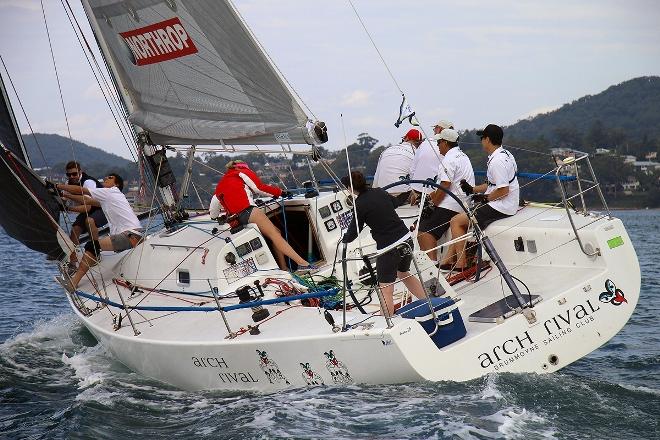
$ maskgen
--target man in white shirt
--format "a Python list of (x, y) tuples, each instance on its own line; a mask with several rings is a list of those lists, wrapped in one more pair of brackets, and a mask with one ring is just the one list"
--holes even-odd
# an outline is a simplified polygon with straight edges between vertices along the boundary
[[(502, 128), (494, 124), (489, 124), (482, 130), (477, 131), (477, 135), (480, 136), (483, 149), (488, 154), (487, 171), (487, 182), (476, 187), (467, 182), (461, 182), (461, 187), (465, 193), (472, 196), (472, 201), (483, 204), (475, 209), (475, 217), (479, 226), (483, 230), (494, 221), (514, 215), (517, 211), (519, 204), (519, 184), (516, 176), (517, 168), (515, 159), (511, 153), (502, 147), (503, 132)], [(452, 236), (457, 237), (466, 234), (469, 222), (467, 214), (463, 213), (452, 218), (451, 225)], [(456, 244), (457, 256), (456, 269), (465, 268), (465, 254), (464, 250), (465, 242)]]
[[(474, 185), (475, 179), (473, 169), (469, 158), (458, 146), (459, 135), (457, 131), (448, 128), (442, 130), (434, 136), (443, 159), (437, 171), (440, 186), (448, 190), (459, 198), (463, 204), (467, 203), (467, 196), (460, 187), (460, 182), (464, 180)], [(434, 264), (437, 263), (437, 252), (435, 248), (438, 241), (449, 228), (451, 219), (464, 210), (457, 201), (440, 189), (435, 189), (429, 196), (436, 207), (430, 216), (423, 218), (420, 222), (418, 241), (422, 250), (428, 250), (427, 254)]]
[(68, 281), (58, 277), (58, 281), (70, 292), (74, 291), (78, 284), (90, 267), (96, 265), (101, 250), (119, 252), (135, 247), (142, 241), (142, 226), (123, 193), (123, 179), (118, 174), (112, 173), (105, 177), (101, 188), (88, 188), (75, 185), (55, 184), (56, 189), (64, 192), (63, 197), (80, 202), (85, 198), (85, 202), (95, 206), (100, 206), (107, 217), (110, 229), (110, 236), (90, 241), (85, 245), (85, 254), (76, 273)]
[[(377, 187), (381, 188), (392, 183), (409, 178), (410, 174), (410, 168), (415, 155), (415, 151), (423, 141), (423, 137), (420, 131), (416, 129), (410, 129), (402, 139), (401, 143), (397, 145), (393, 145), (387, 148), (381, 153), (374, 177), (372, 187)], [(409, 185), (397, 185), (386, 190), (386, 191), (396, 197), (400, 204), (405, 203), (408, 199), (411, 189)]]
[[(430, 141), (423, 144), (416, 150), (410, 171), (411, 180), (421, 180), (434, 179), (437, 177), (438, 169), (442, 160), (442, 156), (434, 142)], [(433, 127), (435, 136), (439, 134), (445, 129), (453, 129), (453, 123), (445, 120), (440, 120)], [(432, 187), (425, 187), (420, 183), (412, 183), (410, 187), (417, 193), (423, 192), (427, 193), (432, 191)]]

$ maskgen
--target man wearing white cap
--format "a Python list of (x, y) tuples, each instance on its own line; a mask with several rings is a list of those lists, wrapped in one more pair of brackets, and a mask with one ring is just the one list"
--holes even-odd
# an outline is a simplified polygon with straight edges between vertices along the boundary
[[(446, 127), (434, 136), (443, 159), (437, 171), (439, 184), (454, 194), (465, 204), (468, 198), (459, 185), (462, 180), (474, 184), (475, 180), (473, 169), (469, 158), (458, 146), (459, 132)], [(437, 242), (450, 227), (450, 220), (455, 216), (463, 211), (459, 203), (441, 189), (437, 189), (428, 195), (436, 207), (430, 216), (420, 221), (418, 240), (422, 250), (430, 250), (426, 253), (433, 262), (437, 263), (437, 253), (435, 249)]]
[[(420, 146), (416, 152), (411, 167), (410, 175), (412, 180), (418, 180), (435, 179), (442, 159), (442, 156), (436, 147), (433, 142), (427, 142)], [(440, 120), (433, 127), (435, 136), (439, 134), (445, 129), (453, 129), (453, 123), (445, 120)], [(412, 189), (418, 193), (433, 191), (429, 186), (425, 188), (423, 184), (417, 183), (411, 184)]]
[[(411, 164), (415, 156), (415, 151), (423, 141), (422, 133), (416, 129), (410, 129), (402, 139), (401, 143), (397, 145), (393, 145), (385, 149), (380, 155), (373, 181), (372, 187), (376, 188), (381, 187), (409, 178), (410, 174)], [(411, 189), (409, 185), (397, 185), (385, 190), (396, 198), (400, 205), (405, 203), (409, 197)]]

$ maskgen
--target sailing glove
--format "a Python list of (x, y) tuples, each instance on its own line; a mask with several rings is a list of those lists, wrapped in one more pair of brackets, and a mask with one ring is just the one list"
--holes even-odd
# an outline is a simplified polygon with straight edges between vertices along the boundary
[(472, 201), (475, 203), (480, 203), (485, 204), (489, 201), (486, 194), (473, 194), (472, 197)]
[(474, 191), (473, 186), (466, 182), (466, 180), (462, 179), (460, 182), (460, 187), (466, 195), (470, 195), (474, 193)]
[(61, 193), (57, 188), (55, 183), (49, 180), (45, 180), (45, 184), (47, 191), (51, 194), (55, 196), (61, 196)]

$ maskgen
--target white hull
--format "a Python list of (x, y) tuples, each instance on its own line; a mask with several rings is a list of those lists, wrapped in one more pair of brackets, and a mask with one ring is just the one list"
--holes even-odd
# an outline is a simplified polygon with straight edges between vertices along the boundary
[[(590, 257), (581, 252), (564, 210), (529, 206), (511, 218), (494, 223), (486, 231), (509, 270), (542, 299), (534, 307), (537, 322), (531, 323), (520, 313), (493, 323), (471, 322), (468, 316), (509, 294), (495, 267), (478, 282), (462, 282), (451, 287), (443, 281), (447, 296), (455, 298), (467, 331), (465, 337), (439, 349), (417, 321), (396, 316), (390, 329), (382, 317), (363, 315), (354, 308), (347, 313), (347, 324), (361, 323), (336, 334), (316, 307), (303, 307), (297, 302), (264, 306), (270, 311), (270, 319), (260, 323), (258, 336), (245, 332), (230, 340), (219, 311), (195, 312), (131, 311), (137, 335), (125, 317), (120, 329), (113, 330), (110, 307), (102, 307), (85, 317), (72, 302), (73, 308), (96, 338), (132, 370), (183, 389), (240, 389), (267, 390), (322, 384), (368, 383), (375, 384), (420, 381), (466, 381), (493, 372), (553, 372), (588, 354), (609, 340), (625, 325), (637, 303), (640, 287), (640, 271), (635, 252), (620, 220), (573, 214), (582, 242), (600, 250), (600, 256)], [(110, 279), (120, 275), (139, 284), (155, 286), (164, 277), (159, 289), (198, 291), (208, 290), (208, 278), (221, 294), (269, 276), (283, 277), (286, 273), (269, 269), (275, 265), (266, 247), (266, 256), (253, 256), (258, 271), (247, 276), (237, 276), (225, 259), (227, 249), (258, 236), (257, 230), (245, 230), (232, 236), (233, 244), (215, 239), (198, 248), (214, 225), (197, 220), (194, 227), (183, 228), (174, 234), (155, 234), (130, 254), (105, 256), (100, 268), (110, 301), (120, 302), (120, 290), (128, 304), (178, 306), (200, 298), (143, 292), (131, 298), (128, 289), (111, 284)], [(324, 260), (332, 262), (341, 227), (327, 232), (322, 219), (309, 217)], [(297, 199), (286, 201), (293, 211), (299, 207), (313, 216), (319, 205), (339, 196), (326, 193), (315, 200)], [(225, 313), (233, 332), (253, 324), (250, 308)], [(608, 279), (624, 294), (625, 301), (598, 300)], [(190, 284), (182, 287), (175, 268), (189, 254), (184, 265), (190, 272)], [(424, 281), (435, 274), (425, 255), (417, 253)], [(535, 250), (515, 251), (513, 241), (520, 236), (528, 244), (534, 240)], [(361, 234), (361, 247), (369, 248), (368, 231)], [(331, 311), (337, 325), (342, 325), (342, 311)], [(359, 265), (348, 268), (350, 278), (356, 279)], [(376, 295), (367, 312), (378, 312)], [(80, 285), (82, 291), (94, 293), (89, 282)], [(222, 300), (222, 306), (238, 303), (235, 298)], [(174, 237), (178, 245), (188, 244), (192, 249), (174, 248)], [(205, 297), (205, 306), (215, 306), (215, 302)], [(326, 266), (321, 273), (329, 273), (332, 267)], [(90, 309), (95, 301), (84, 300)], [(267, 288), (265, 297), (275, 297)]]

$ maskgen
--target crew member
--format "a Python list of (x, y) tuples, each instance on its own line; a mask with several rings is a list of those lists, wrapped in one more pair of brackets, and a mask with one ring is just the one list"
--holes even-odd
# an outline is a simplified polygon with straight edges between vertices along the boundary
[(226, 164), (226, 172), (217, 185), (210, 207), (211, 218), (217, 218), (222, 207), (230, 221), (230, 226), (244, 226), (250, 223), (255, 223), (263, 235), (272, 241), (278, 264), (282, 270), (288, 270), (285, 258), (286, 255), (298, 265), (298, 270), (305, 269), (311, 269), (315, 267), (299, 256), (296, 252), (282, 236), (280, 230), (275, 226), (261, 209), (254, 209), (256, 204), (253, 198), (254, 193), (271, 195), (277, 197), (290, 195), (277, 187), (265, 184), (260, 179), (248, 166), (243, 160), (234, 160)]
[(54, 185), (57, 190), (63, 191), (63, 197), (82, 203), (90, 204), (101, 208), (105, 214), (109, 224), (110, 236), (89, 241), (85, 246), (85, 253), (76, 273), (70, 279), (57, 278), (66, 290), (73, 292), (89, 269), (97, 263), (101, 250), (119, 252), (133, 248), (142, 241), (143, 228), (122, 191), (124, 185), (123, 178), (117, 174), (112, 173), (105, 177), (101, 188), (89, 188), (77, 185), (59, 184)]
[[(98, 228), (107, 225), (107, 220), (105, 215), (100, 207), (85, 203), (74, 206), (68, 207), (68, 211), (79, 213), (73, 222), (70, 237), (76, 247), (80, 245), (79, 238), (82, 233), (86, 231), (92, 240), (98, 240)], [(87, 188), (99, 188), (104, 186), (94, 178), (86, 174), (82, 169), (79, 163), (75, 161), (69, 161), (65, 167), (65, 171), (69, 185), (81, 186)], [(67, 272), (72, 276), (77, 270), (77, 257), (76, 252), (71, 252), (69, 264), (68, 262)]]
[[(460, 181), (466, 181), (473, 185), (475, 181), (473, 169), (469, 158), (458, 146), (459, 135), (457, 131), (448, 128), (435, 135), (440, 153), (444, 156), (438, 171), (439, 185), (457, 196), (463, 203), (467, 203), (467, 197), (460, 187)], [(464, 210), (457, 201), (440, 189), (437, 189), (429, 194), (431, 200), (436, 207), (430, 216), (421, 219), (418, 238), (421, 250), (428, 250), (427, 254), (433, 263), (437, 264), (437, 252), (436, 248), (437, 242), (449, 228), (451, 219)]]
[[(402, 143), (386, 148), (381, 154), (377, 166), (372, 186), (380, 188), (410, 177), (411, 166), (415, 155), (415, 151), (423, 141), (422, 133), (416, 129), (410, 129), (402, 139)], [(411, 188), (409, 185), (397, 185), (386, 190), (386, 191), (396, 197), (399, 205), (406, 203), (409, 199)]]
[[(366, 225), (370, 226), (372, 236), (375, 241), (378, 250), (392, 248), (377, 257), (376, 262), (377, 277), (389, 316), (394, 313), (393, 294), (395, 280), (401, 279), (410, 292), (420, 299), (425, 298), (424, 290), (418, 278), (410, 274), (409, 270), (412, 259), (413, 242), (408, 229), (396, 213), (398, 203), (394, 197), (380, 188), (369, 188), (362, 173), (354, 170), (351, 174), (353, 192), (357, 195), (355, 202), (355, 208), (357, 212), (357, 219), (353, 219), (342, 240), (346, 244), (356, 239), (360, 230)], [(347, 188), (351, 188), (351, 182), (346, 175), (341, 181)], [(397, 246), (404, 243), (409, 246)]]
[[(423, 180), (431, 179), (436, 180), (439, 167), (442, 159), (442, 155), (438, 150), (434, 142), (425, 142), (417, 149), (412, 163), (410, 175), (412, 180)], [(440, 120), (433, 127), (435, 137), (445, 129), (453, 129), (453, 123), (445, 120)], [(418, 193), (426, 192), (427, 193), (431, 192), (433, 189), (420, 183), (411, 183), (411, 187), (415, 192), (415, 199)]]
[[(461, 187), (467, 195), (473, 195), (472, 200), (483, 205), (476, 208), (475, 213), (476, 220), (481, 230), (485, 230), (487, 226), (497, 220), (512, 216), (516, 213), (519, 205), (519, 184), (516, 176), (517, 168), (515, 159), (511, 153), (502, 147), (503, 133), (502, 128), (494, 124), (489, 124), (482, 130), (477, 131), (477, 135), (480, 136), (483, 149), (488, 154), (487, 169), (487, 182), (473, 187), (469, 182), (461, 182)], [(467, 232), (469, 220), (465, 213), (461, 213), (453, 218), (450, 225), (453, 237), (459, 237)], [(465, 241), (455, 245), (456, 265), (456, 270), (466, 267)]]

